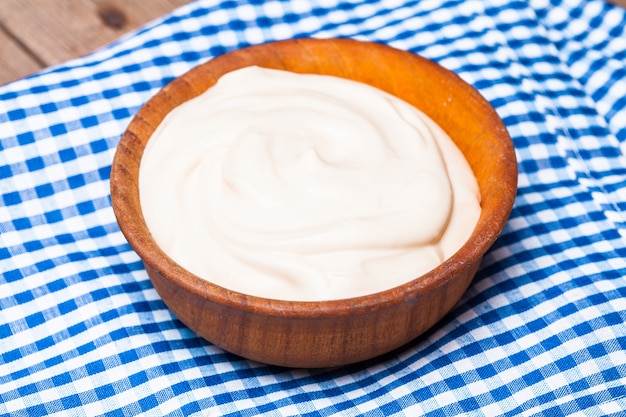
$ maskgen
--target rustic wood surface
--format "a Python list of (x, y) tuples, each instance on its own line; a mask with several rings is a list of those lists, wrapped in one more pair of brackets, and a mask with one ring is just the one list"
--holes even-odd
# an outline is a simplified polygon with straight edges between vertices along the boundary
[[(184, 0), (0, 0), (0, 85), (28, 75), (41, 69), (86, 54), (151, 21), (190, 1)], [(622, 7), (626, 7), (626, 0), (607, 0)]]
[(0, 85), (28, 75), (42, 69), (88, 53), (113, 41), (123, 35), (189, 2), (190, 0), (17, 0), (0, 0)]

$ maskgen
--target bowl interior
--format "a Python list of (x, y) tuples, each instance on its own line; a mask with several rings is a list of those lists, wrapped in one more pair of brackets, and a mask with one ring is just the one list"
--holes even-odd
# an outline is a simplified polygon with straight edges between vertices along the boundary
[[(427, 292), (481, 258), (500, 233), (510, 213), (516, 193), (517, 167), (511, 140), (502, 122), (488, 102), (455, 74), (430, 61), (411, 53), (397, 50), (383, 45), (344, 39), (321, 40), (299, 39), (252, 46), (223, 55), (195, 68), (167, 85), (141, 108), (122, 137), (112, 165), (111, 194), (114, 211), (121, 229), (131, 245), (146, 264), (179, 286), (211, 301), (244, 310), (272, 315), (290, 315), (294, 317), (325, 316), (352, 314), (395, 303), (414, 295)], [(482, 212), (475, 230), (467, 243), (453, 256), (436, 269), (401, 286), (378, 293), (352, 299), (317, 302), (301, 302), (270, 300), (239, 293), (217, 286), (186, 271), (163, 253), (152, 238), (142, 215), (139, 200), (138, 180), (139, 164), (145, 145), (155, 129), (169, 111), (212, 86), (223, 74), (250, 64), (300, 73), (313, 73), (337, 76), (363, 82), (388, 92), (412, 104), (428, 115), (446, 131), (465, 155), (478, 181), (480, 187)]]

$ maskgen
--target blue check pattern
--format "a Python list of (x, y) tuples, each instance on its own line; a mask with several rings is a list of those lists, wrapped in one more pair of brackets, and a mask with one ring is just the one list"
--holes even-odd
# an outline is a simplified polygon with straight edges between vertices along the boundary
[[(201, 0), (190, 4), (88, 56), (0, 87), (0, 416), (258, 416), (623, 416), (626, 409), (626, 13), (623, 9), (602, 0), (435, 0), (313, 0), (309, 1)], [(471, 287), (453, 311), (431, 330), (401, 349), (367, 362), (338, 369), (298, 370), (261, 365), (236, 357), (199, 338), (169, 312), (155, 292), (139, 260), (118, 229), (111, 207), (108, 182), (111, 163), (119, 138), (135, 112), (161, 87), (197, 64), (239, 47), (273, 40), (307, 37), (346, 37), (381, 42), (425, 56), (456, 72), (489, 100), (505, 122), (514, 142), (519, 162), (519, 192), (511, 217), (498, 241), (487, 254)]]

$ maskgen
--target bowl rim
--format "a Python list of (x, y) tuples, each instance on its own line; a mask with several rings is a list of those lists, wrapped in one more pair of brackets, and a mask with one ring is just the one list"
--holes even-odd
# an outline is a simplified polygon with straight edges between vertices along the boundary
[[(474, 88), (454, 73), (434, 62), (415, 53), (394, 48), (385, 44), (344, 38), (317, 39), (313, 38), (300, 38), (262, 43), (234, 50), (196, 66), (166, 85), (147, 101), (136, 113), (122, 136), (112, 162), (110, 180), (112, 207), (120, 229), (130, 245), (143, 261), (173, 284), (206, 300), (232, 309), (270, 316), (297, 318), (332, 318), (343, 315), (362, 314), (394, 305), (415, 300), (433, 288), (443, 285), (452, 277), (458, 274), (471, 263), (479, 261), (498, 237), (510, 215), (516, 195), (517, 185), (517, 164), (513, 144), (504, 124), (488, 101)], [(501, 142), (501, 153), (510, 165), (503, 173), (501, 180), (504, 191), (499, 209), (491, 213), (490, 219), (484, 219), (482, 213), (470, 237), (456, 253), (430, 271), (396, 287), (374, 293), (348, 298), (314, 301), (296, 301), (266, 298), (234, 291), (197, 276), (180, 266), (161, 250), (152, 238), (141, 212), (131, 209), (133, 199), (138, 200), (139, 188), (128, 184), (128, 177), (138, 173), (139, 165), (125, 150), (136, 148), (141, 140), (136, 132), (146, 128), (144, 116), (161, 109), (165, 103), (169, 108), (163, 115), (176, 106), (171, 104), (171, 90), (179, 88), (191, 88), (185, 101), (207, 89), (195, 90), (187, 80), (207, 75), (207, 70), (219, 63), (230, 61), (227, 65), (234, 69), (251, 65), (244, 62), (248, 57), (264, 50), (280, 51), (285, 46), (302, 48), (304, 52), (311, 47), (327, 46), (330, 50), (347, 47), (372, 48), (392, 54), (399, 54), (410, 63), (429, 66), (435, 72), (463, 89), (463, 93), (468, 95), (487, 110), (487, 116)], [(138, 159), (142, 154), (144, 147), (140, 145)], [(134, 196), (124, 195), (130, 189)]]

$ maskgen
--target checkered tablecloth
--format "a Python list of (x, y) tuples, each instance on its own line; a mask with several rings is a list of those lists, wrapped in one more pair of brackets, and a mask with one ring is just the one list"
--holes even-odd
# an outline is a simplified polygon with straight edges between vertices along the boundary
[[(357, 0), (229, 1), (196, 1), (94, 53), (0, 88), (0, 415), (15, 416), (193, 416), (457, 416), (624, 416), (626, 405), (626, 147), (626, 11), (602, 0), (468, 0), (446, 1), (404, 0), (361, 1)], [(308, 370), (285, 369), (250, 362), (225, 352), (196, 336), (168, 311), (153, 288), (140, 261), (120, 233), (111, 208), (108, 182), (112, 159), (121, 134), (138, 108), (162, 86), (197, 64), (236, 48), (272, 40), (301, 37), (346, 37), (381, 42), (425, 56), (456, 72), (489, 100), (510, 129), (519, 161), (519, 194), (504, 233), (488, 253), (471, 287), (456, 307), (429, 332), (401, 349), (364, 363), (336, 369)]]

